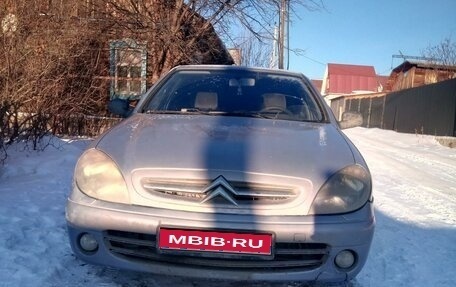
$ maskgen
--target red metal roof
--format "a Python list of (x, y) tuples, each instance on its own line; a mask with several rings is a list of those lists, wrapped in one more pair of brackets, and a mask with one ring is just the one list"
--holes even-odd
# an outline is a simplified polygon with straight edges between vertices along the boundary
[(328, 76), (329, 82), (326, 87), (326, 94), (350, 94), (356, 91), (368, 91), (377, 92), (378, 86), (377, 76), (373, 66), (351, 65), (328, 63)]

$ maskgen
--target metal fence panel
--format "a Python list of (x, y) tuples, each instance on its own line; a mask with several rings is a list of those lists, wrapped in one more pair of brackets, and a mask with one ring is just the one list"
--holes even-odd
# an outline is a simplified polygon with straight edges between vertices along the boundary
[(359, 112), (362, 114), (363, 118), (363, 127), (369, 127), (370, 109), (370, 105), (371, 99), (369, 98), (362, 98), (364, 99), (360, 99), (359, 106), (360, 104)]
[[(344, 98), (345, 102), (345, 111), (359, 112), (363, 115), (364, 121), (363, 126), (371, 128), (383, 128), (408, 133), (419, 133), (442, 136), (456, 136), (456, 78), (438, 83), (400, 91), (388, 94), (384, 96), (375, 96), (365, 95), (354, 98)], [(337, 99), (337, 103), (331, 104), (332, 109), (339, 114), (340, 108), (343, 104), (341, 99)]]
[(376, 98), (371, 98), (371, 106), (370, 113), (369, 128), (381, 128), (383, 120), (382, 121), (384, 102), (385, 97), (374, 97)]
[(424, 86), (417, 88), (409, 89), (392, 93), (387, 96), (385, 104), (384, 123), (383, 128), (395, 130), (399, 132), (414, 133), (420, 133), (443, 136), (455, 136), (456, 106), (456, 79)]

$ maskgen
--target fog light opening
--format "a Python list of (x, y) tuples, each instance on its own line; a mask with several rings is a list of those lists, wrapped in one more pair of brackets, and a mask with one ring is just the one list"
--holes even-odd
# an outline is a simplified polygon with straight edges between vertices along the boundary
[(88, 233), (85, 233), (80, 236), (79, 241), (80, 248), (85, 252), (92, 253), (98, 250), (98, 243), (94, 236)]
[(339, 252), (335, 258), (335, 263), (338, 268), (346, 270), (352, 268), (355, 264), (356, 260), (356, 256), (354, 252), (350, 250), (344, 250), (340, 252)]

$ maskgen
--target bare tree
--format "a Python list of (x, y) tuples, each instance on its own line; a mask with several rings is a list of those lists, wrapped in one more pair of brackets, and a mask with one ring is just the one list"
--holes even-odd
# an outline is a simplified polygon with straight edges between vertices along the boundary
[[(98, 8), (105, 16), (99, 25), (111, 27), (110, 31), (118, 38), (123, 37), (133, 38), (137, 41), (147, 43), (147, 52), (149, 56), (148, 74), (153, 82), (166, 71), (177, 65), (182, 64), (210, 63), (215, 61), (228, 64), (232, 62), (214, 28), (214, 24), (218, 22), (226, 13), (231, 1), (176, 1), (153, 0), (147, 1), (125, 0), (108, 0), (98, 4)], [(205, 19), (200, 13), (211, 11), (210, 19)], [(202, 6), (203, 2), (207, 4)]]
[[(176, 0), (172, 1), (164, 0), (143, 1), (129, 0), (107, 0), (99, 7), (111, 14), (105, 19), (112, 19), (110, 26), (126, 29), (135, 34), (135, 38), (147, 40), (148, 46), (148, 53), (153, 56), (153, 63), (149, 67), (149, 71), (153, 76), (153, 81), (175, 65), (182, 64), (207, 63), (208, 59), (216, 58), (223, 61), (227, 56), (221, 48), (223, 46), (217, 34), (235, 46), (244, 45), (249, 45), (248, 50), (252, 50), (252, 44), (264, 52), (274, 36), (273, 28), (270, 24), (275, 22), (278, 15), (281, 0)], [(289, 0), (291, 9), (295, 8), (300, 5), (310, 10), (320, 8), (324, 4), (319, 0)], [(249, 33), (249, 38), (256, 40), (239, 43), (233, 39), (233, 27), (241, 27)]]
[(426, 73), (426, 79), (428, 83), (432, 83), (456, 78), (456, 42), (454, 42), (448, 37), (443, 40), (437, 45), (427, 47), (423, 52), (422, 50), (422, 55), (427, 59), (429, 66), (432, 70), (432, 73)]
[(432, 46), (427, 47), (424, 51), (422, 51), (423, 56), (427, 58), (433, 59), (434, 64), (444, 67), (452, 67), (453, 71), (456, 66), (456, 42), (453, 42), (451, 38), (449, 37), (442, 40), (439, 44)]
[(241, 60), (240, 64), (244, 66), (259, 67), (270, 67), (272, 63), (273, 43), (272, 39), (270, 39), (263, 37), (260, 39), (257, 38), (248, 31), (245, 31), (243, 35), (236, 40), (237, 42), (236, 46), (239, 51)]
[[(61, 127), (66, 123), (75, 123), (76, 128), (80, 127), (78, 115), (99, 115), (105, 111), (110, 81), (109, 40), (126, 38), (146, 43), (148, 63), (147, 68), (148, 82), (152, 83), (166, 71), (179, 64), (217, 63), (231, 63), (231, 59), (218, 35), (222, 34), (224, 39), (231, 38), (233, 25), (243, 26), (249, 32), (249, 36), (265, 43), (273, 38), (270, 23), (274, 22), (277, 15), (280, 0), (94, 0), (80, 1), (62, 0), (58, 1), (36, 0), (0, 0), (0, 154), (0, 158), (4, 158), (4, 145), (20, 140), (33, 142), (33, 148), (37, 148), (40, 140), (46, 135), (69, 129)], [(246, 44), (245, 54), (257, 54), (254, 65), (264, 65), (268, 44)], [(301, 5), (311, 9), (322, 4), (317, 0), (290, 0), (291, 7)]]
[[(300, 54), (303, 50), (295, 49), (291, 49), (287, 43), (280, 44), (282, 46), (278, 47), (281, 39), (285, 35), (280, 35), (279, 16), (285, 17), (281, 10), (285, 4), (289, 10), (287, 17), (290, 23), (294, 17), (299, 18), (302, 11), (297, 9), (300, 8), (310, 11), (321, 10), (325, 8), (322, 0), (274, 0), (254, 1), (242, 1), (238, 7), (229, 13), (230, 17), (226, 17), (218, 27), (223, 38), (232, 46), (241, 50), (244, 65), (261, 66), (261, 67), (272, 66), (276, 66), (271, 58), (272, 54), (275, 53), (275, 61), (279, 61), (278, 54), (281, 47), (292, 53)], [(242, 31), (242, 35), (237, 37), (233, 35), (233, 27)], [(273, 51), (275, 41), (278, 51)], [(281, 23), (285, 23), (284, 18)]]
[(102, 108), (103, 102), (100, 97), (104, 89), (95, 76), (100, 74), (103, 65), (98, 65), (96, 55), (97, 43), (92, 40), (97, 38), (99, 31), (93, 31), (90, 27), (90, 23), (78, 22), (69, 24), (70, 19), (36, 13), (35, 7), (31, 7), (26, 0), (0, 4), (7, 13), (0, 16), (4, 19), (14, 19), (6, 29), (3, 24), (0, 42), (0, 118), (1, 122), (0, 131), (0, 142), (7, 145), (15, 141), (22, 140), (32, 143), (34, 149), (39, 148), (39, 143), (47, 134), (56, 132), (56, 127), (61, 124), (56, 118), (68, 118), (80, 114), (94, 112)]

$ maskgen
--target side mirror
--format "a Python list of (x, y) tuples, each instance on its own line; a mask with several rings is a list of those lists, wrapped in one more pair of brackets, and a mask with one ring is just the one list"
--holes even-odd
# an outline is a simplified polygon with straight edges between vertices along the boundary
[(128, 117), (131, 114), (132, 110), (130, 107), (129, 102), (128, 100), (122, 99), (117, 98), (112, 100), (108, 103), (108, 110), (112, 113), (116, 115), (120, 116), (124, 118)]
[(357, 112), (344, 112), (342, 115), (342, 119), (339, 123), (341, 129), (345, 129), (355, 127), (362, 126), (363, 122), (363, 117), (361, 113)]

